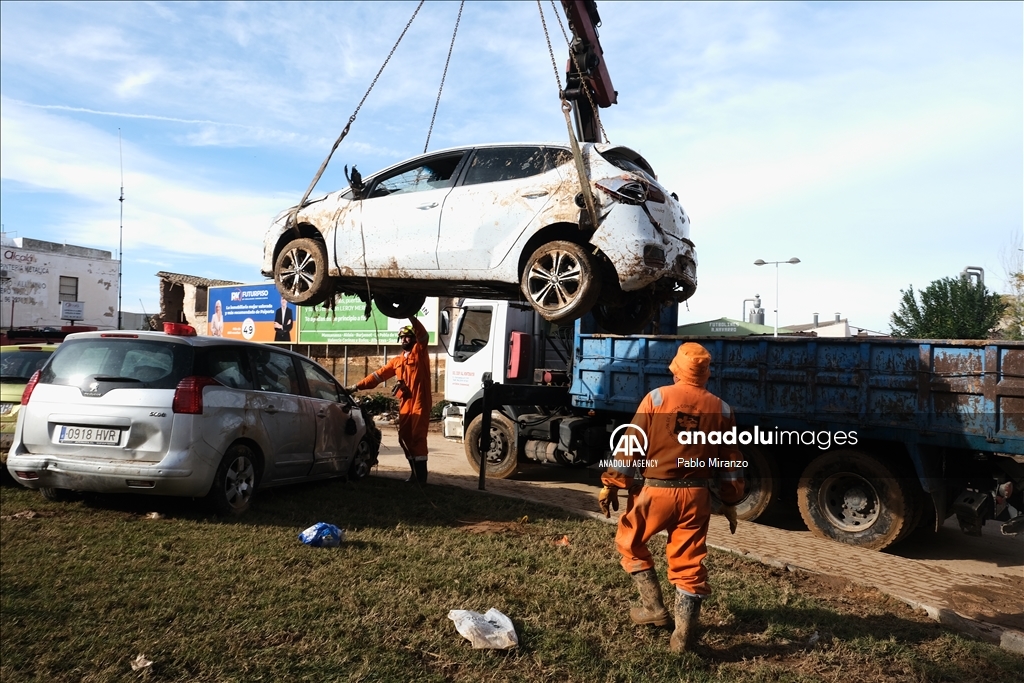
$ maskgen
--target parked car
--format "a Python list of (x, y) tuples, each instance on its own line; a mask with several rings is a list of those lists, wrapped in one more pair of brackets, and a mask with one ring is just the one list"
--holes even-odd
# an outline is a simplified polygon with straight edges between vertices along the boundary
[(340, 293), (356, 294), (366, 300), (369, 292), (382, 312), (401, 319), (418, 310), (426, 296), (469, 296), (524, 300), (550, 322), (568, 322), (592, 310), (600, 324), (611, 332), (632, 333), (646, 326), (663, 303), (688, 299), (696, 291), (696, 254), (689, 236), (689, 219), (675, 196), (659, 184), (652, 168), (642, 156), (627, 147), (587, 143), (580, 146), (596, 208), (597, 226), (590, 218), (571, 149), (555, 144), (508, 144), (467, 147), (430, 153), (390, 167), (365, 179), (353, 172), (348, 189), (334, 192), (277, 215), (265, 236), (262, 274), (273, 278), (282, 295), (291, 303), (312, 306)]
[(20, 411), (22, 396), (31, 376), (42, 367), (56, 348), (58, 344), (22, 344), (14, 345), (0, 346), (0, 463), (6, 463), (8, 452), (12, 442), (18, 415)]
[(93, 332), (70, 335), (41, 370), (32, 377), (25, 391), (7, 466), (16, 481), (54, 500), (66, 499), (72, 491), (155, 494), (207, 498), (218, 514), (239, 514), (248, 509), (257, 490), (278, 485), (338, 476), (361, 479), (376, 462), (381, 432), (327, 370), (300, 354), (252, 342), (197, 336), (189, 325), (168, 325), (169, 332)]

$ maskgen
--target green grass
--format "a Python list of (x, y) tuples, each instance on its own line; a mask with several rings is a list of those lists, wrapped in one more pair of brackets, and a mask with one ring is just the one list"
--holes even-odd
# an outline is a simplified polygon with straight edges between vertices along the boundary
[[(697, 653), (680, 657), (668, 652), (669, 630), (634, 627), (626, 614), (635, 592), (613, 549), (614, 527), (557, 510), (497, 496), (441, 486), (420, 487), (395, 480), (371, 477), (358, 483), (333, 482), (287, 488), (263, 494), (248, 515), (236, 521), (208, 517), (188, 501), (133, 497), (55, 504), (10, 483), (0, 488), (0, 674), (2, 681), (549, 681), (814, 681), (818, 680), (993, 681), (1024, 680), (1024, 659), (959, 636), (879, 594), (836, 582), (773, 569), (717, 552), (708, 559), (715, 592), (702, 611), (703, 637)], [(513, 651), (473, 650), (446, 616), (451, 608), (484, 611), (494, 606), (513, 619), (521, 644)], [(347, 539), (339, 549), (315, 549), (300, 544), (297, 533), (319, 520), (346, 528)], [(505, 533), (474, 534), (458, 528), (466, 522), (520, 520), (529, 521)], [(141, 653), (154, 662), (149, 670), (133, 674), (129, 662)], [(564, 534), (571, 540), (568, 547), (551, 542)], [(663, 553), (663, 541), (655, 539), (651, 550)], [(13, 516), (31, 509), (37, 517)]]

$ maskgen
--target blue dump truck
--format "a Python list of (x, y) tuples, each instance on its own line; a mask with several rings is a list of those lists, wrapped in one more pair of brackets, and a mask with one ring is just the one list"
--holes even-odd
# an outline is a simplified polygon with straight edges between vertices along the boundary
[[(739, 507), (740, 519), (754, 520), (794, 500), (808, 528), (817, 535), (866, 548), (883, 549), (899, 541), (920, 525), (937, 527), (954, 514), (964, 532), (977, 535), (987, 520), (1002, 521), (1004, 533), (1020, 532), (1024, 520), (1024, 342), (793, 337), (695, 338), (675, 336), (675, 310), (667, 309), (648, 335), (622, 336), (604, 334), (589, 315), (561, 334), (526, 308), (507, 302), (468, 300), (455, 311), (450, 326), (446, 377), (445, 437), (464, 439), (468, 461), (478, 473), (483, 451), (487, 477), (510, 477), (522, 459), (571, 466), (590, 466), (612, 456), (611, 436), (618, 426), (629, 423), (641, 399), (651, 389), (673, 382), (667, 366), (682, 341), (697, 341), (714, 357), (708, 389), (729, 403), (737, 417), (736, 442), (744, 456), (748, 493)], [(491, 409), (488, 440), (483, 439), (485, 400)]]

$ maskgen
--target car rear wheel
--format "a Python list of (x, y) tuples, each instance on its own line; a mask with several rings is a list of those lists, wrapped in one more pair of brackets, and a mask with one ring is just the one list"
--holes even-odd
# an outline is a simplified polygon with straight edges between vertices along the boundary
[(542, 317), (551, 322), (558, 323), (574, 320), (588, 312), (594, 305), (600, 293), (600, 284), (593, 258), (581, 245), (566, 241), (553, 241), (538, 248), (530, 257), (525, 266), (521, 279), (521, 289), (528, 302)]
[(235, 516), (240, 515), (249, 509), (257, 484), (257, 462), (255, 456), (250, 448), (240, 444), (231, 447), (225, 455), (215, 475), (213, 484), (209, 494), (209, 501), (216, 513), (222, 516)]
[(288, 301), (298, 305), (312, 306), (325, 302), (331, 293), (325, 245), (320, 241), (309, 238), (301, 238), (290, 241), (282, 250), (275, 261), (274, 274), (275, 284), (283, 297)]
[(75, 500), (79, 497), (75, 492), (68, 489), (47, 487), (43, 487), (39, 489), (42, 496), (47, 500), (55, 502), (67, 502)]
[(603, 302), (596, 303), (592, 310), (595, 319), (600, 326), (612, 334), (630, 335), (640, 332), (654, 319), (658, 311), (658, 306), (652, 292), (645, 290), (635, 292), (628, 292), (623, 294), (619, 302), (614, 305)]
[(385, 315), (392, 318), (408, 318), (414, 316), (419, 312), (425, 301), (425, 296), (412, 294), (402, 295), (404, 294), (375, 294), (373, 298), (375, 304), (380, 311)]

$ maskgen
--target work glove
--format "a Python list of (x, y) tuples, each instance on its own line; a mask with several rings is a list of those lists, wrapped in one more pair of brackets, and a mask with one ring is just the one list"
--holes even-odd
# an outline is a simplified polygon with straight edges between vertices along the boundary
[(722, 505), (720, 512), (728, 521), (731, 534), (735, 534), (737, 526), (737, 516), (736, 507), (732, 505)]
[(618, 488), (606, 485), (601, 490), (598, 497), (598, 502), (601, 510), (607, 518), (610, 518), (611, 510), (618, 511), (619, 507), (618, 498)]
[(357, 393), (356, 392), (360, 389), (358, 389), (357, 385), (352, 385), (344, 387), (345, 392), (351, 394)]

